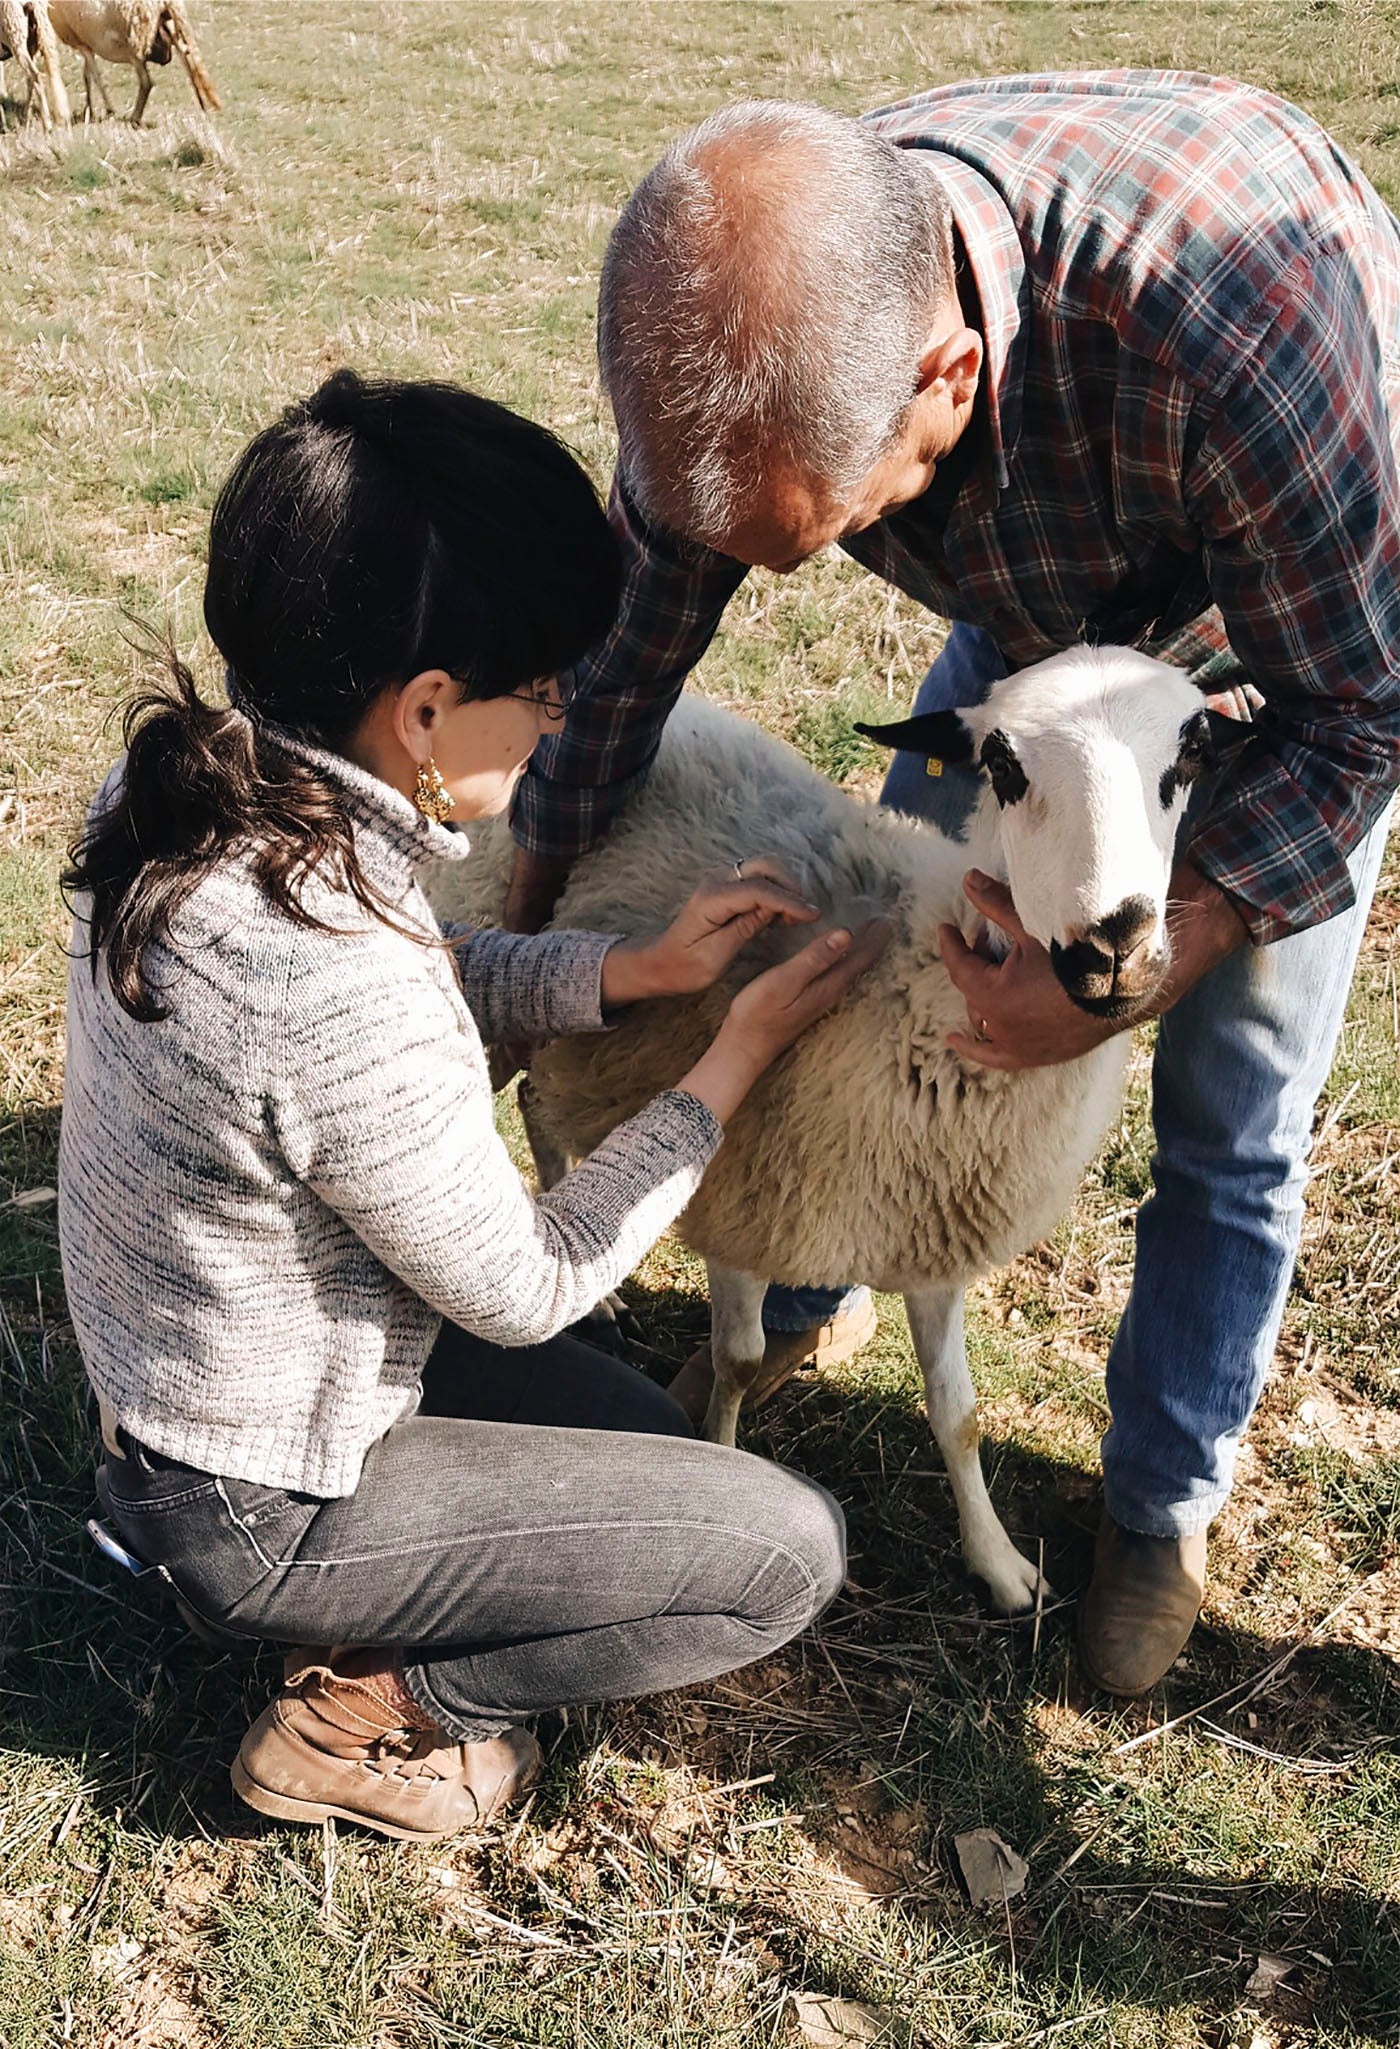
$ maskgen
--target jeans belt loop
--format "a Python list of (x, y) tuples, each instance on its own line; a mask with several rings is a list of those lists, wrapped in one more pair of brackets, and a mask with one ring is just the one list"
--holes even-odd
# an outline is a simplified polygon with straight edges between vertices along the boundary
[(109, 1457), (123, 1461), (128, 1457), (120, 1441), (119, 1427), (115, 1410), (99, 1392), (96, 1396), (101, 1438), (104, 1450)]

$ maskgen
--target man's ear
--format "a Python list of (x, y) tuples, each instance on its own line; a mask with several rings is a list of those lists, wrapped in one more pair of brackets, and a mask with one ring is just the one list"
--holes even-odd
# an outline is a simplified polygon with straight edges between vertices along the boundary
[(984, 357), (983, 337), (974, 329), (960, 323), (939, 339), (930, 338), (921, 358), (916, 389), (920, 394), (936, 385), (946, 389), (952, 401), (958, 405), (970, 404), (975, 395)]
[(855, 731), (881, 745), (915, 753), (947, 763), (966, 763), (972, 760), (974, 742), (972, 733), (956, 709), (943, 709), (913, 717), (904, 721), (877, 726), (856, 722)]

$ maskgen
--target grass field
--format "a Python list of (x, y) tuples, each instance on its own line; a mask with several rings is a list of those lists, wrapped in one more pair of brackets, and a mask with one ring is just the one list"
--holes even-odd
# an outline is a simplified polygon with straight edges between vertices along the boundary
[[(953, 1504), (923, 1424), (902, 1313), (889, 1304), (879, 1344), (836, 1380), (799, 1382), (763, 1413), (748, 1441), (826, 1479), (848, 1508), (853, 1579), (819, 1631), (783, 1657), (692, 1694), (573, 1717), (554, 1731), (548, 1782), (524, 1816), (492, 1840), (428, 1851), (264, 1827), (234, 1805), (225, 1767), (274, 1670), (210, 1654), (85, 1544), (92, 1460), (78, 1364), (62, 1304), (51, 1188), (62, 1077), (63, 922), (54, 880), (80, 807), (116, 748), (109, 717), (136, 673), (118, 607), (172, 622), (197, 655), (203, 533), (214, 485), (246, 434), (338, 362), (466, 380), (563, 430), (602, 478), (610, 453), (590, 355), (594, 277), (613, 212), (666, 136), (742, 91), (809, 97), (852, 111), (951, 76), (1046, 67), (1161, 63), (1244, 74), (1306, 104), (1400, 202), (1400, 7), (1377, 0), (983, 0), (450, 5), (443, 0), (201, 0), (196, 26), (227, 112), (200, 122), (177, 65), (159, 77), (148, 131), (94, 126), (55, 148), (15, 130), (0, 140), (0, 1053), (0, 1602), (6, 1610), (0, 1767), (0, 2042), (108, 2048), (346, 2049), (807, 2043), (1137, 2045), (1258, 2049), (1395, 2040), (1400, 2033), (1400, 1170), (1396, 868), (1382, 889), (1323, 1118), (1305, 1249), (1274, 1376), (1220, 1530), (1206, 1623), (1156, 1699), (1122, 1710), (1081, 1694), (1062, 1608), (1024, 1625), (989, 1623), (955, 1563)], [(977, 1291), (972, 1334), (998, 1505), (1062, 1590), (1082, 1585), (1092, 1525), (1104, 1355), (1124, 1293), (1149, 1148), (1140, 1063), (1130, 1106), (1055, 1240)], [(942, 630), (845, 564), (821, 560), (787, 583), (754, 577), (700, 679), (846, 778), (869, 777), (849, 716), (909, 695)], [(700, 1274), (665, 1246), (630, 1286), (655, 1368), (680, 1359), (705, 1326)], [(1030, 1861), (1026, 1893), (1000, 1915), (973, 1912), (955, 1874), (953, 1834), (988, 1824)]]

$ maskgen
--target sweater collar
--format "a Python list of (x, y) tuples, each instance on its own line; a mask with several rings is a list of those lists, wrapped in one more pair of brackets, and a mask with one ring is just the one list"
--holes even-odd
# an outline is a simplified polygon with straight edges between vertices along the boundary
[(392, 899), (402, 898), (422, 869), (433, 863), (465, 861), (471, 849), (466, 832), (441, 825), (421, 814), (409, 799), (376, 776), (331, 749), (322, 748), (273, 726), (269, 732), (283, 751), (317, 770), (341, 795), (354, 832), (356, 854), (368, 881)]

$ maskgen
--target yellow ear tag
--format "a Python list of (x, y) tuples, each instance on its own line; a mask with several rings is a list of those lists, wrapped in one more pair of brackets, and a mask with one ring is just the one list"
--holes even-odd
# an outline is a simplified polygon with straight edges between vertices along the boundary
[(931, 777), (941, 777), (944, 766), (942, 759), (935, 757), (928, 757), (926, 761), (926, 774)]

